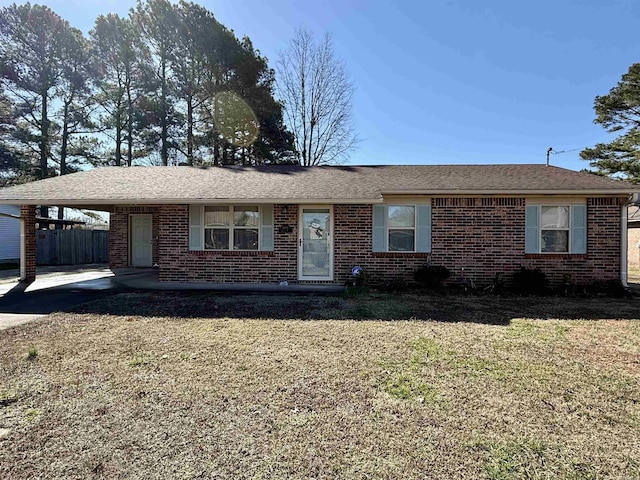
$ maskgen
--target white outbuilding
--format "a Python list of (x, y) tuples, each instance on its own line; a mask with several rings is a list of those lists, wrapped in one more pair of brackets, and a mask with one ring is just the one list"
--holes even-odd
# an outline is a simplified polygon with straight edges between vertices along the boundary
[(20, 207), (13, 205), (0, 205), (0, 263), (18, 262), (20, 258), (20, 221), (18, 217), (20, 216)]

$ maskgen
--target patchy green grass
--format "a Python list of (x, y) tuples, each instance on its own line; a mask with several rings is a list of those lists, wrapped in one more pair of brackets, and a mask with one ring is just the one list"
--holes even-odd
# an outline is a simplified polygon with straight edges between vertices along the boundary
[[(78, 313), (57, 313), (35, 323), (0, 332), (0, 427), (11, 430), (0, 443), (0, 478), (342, 478), (454, 478), (525, 479), (640, 478), (640, 344), (639, 299), (587, 299), (401, 295), (385, 295), (365, 291), (345, 297), (225, 296), (201, 294), (124, 294), (83, 306)], [(25, 361), (30, 349), (37, 351), (37, 361)]]

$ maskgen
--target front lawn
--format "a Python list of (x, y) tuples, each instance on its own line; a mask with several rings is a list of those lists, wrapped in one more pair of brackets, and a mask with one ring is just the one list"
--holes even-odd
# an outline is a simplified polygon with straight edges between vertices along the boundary
[(164, 294), (122, 294), (83, 306), (78, 313), (56, 313), (36, 323), (0, 332), (0, 433), (0, 478), (339, 478), (492, 478), (640, 478), (640, 321), (640, 297), (588, 299), (394, 295), (371, 294), (353, 297), (224, 296)]

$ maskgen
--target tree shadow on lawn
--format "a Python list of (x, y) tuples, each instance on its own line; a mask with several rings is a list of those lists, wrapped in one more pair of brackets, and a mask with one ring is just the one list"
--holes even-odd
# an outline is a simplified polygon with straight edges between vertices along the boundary
[(513, 318), (552, 319), (640, 319), (640, 297), (614, 298), (607, 297), (589, 298), (450, 295), (413, 295), (370, 294), (353, 297), (342, 296), (240, 295), (187, 292), (164, 293), (134, 292), (118, 294), (73, 307), (72, 312), (105, 315), (193, 318), (225, 318), (299, 320), (394, 320), (468, 322), (497, 325), (508, 325)]

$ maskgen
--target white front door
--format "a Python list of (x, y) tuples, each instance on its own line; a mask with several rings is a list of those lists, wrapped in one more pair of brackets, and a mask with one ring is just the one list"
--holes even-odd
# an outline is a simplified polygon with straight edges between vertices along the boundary
[(299, 280), (333, 280), (333, 222), (331, 206), (301, 206), (299, 218), (299, 239), (298, 272)]
[(135, 214), (130, 216), (130, 230), (131, 252), (131, 266), (136, 267), (152, 267), (152, 214)]

